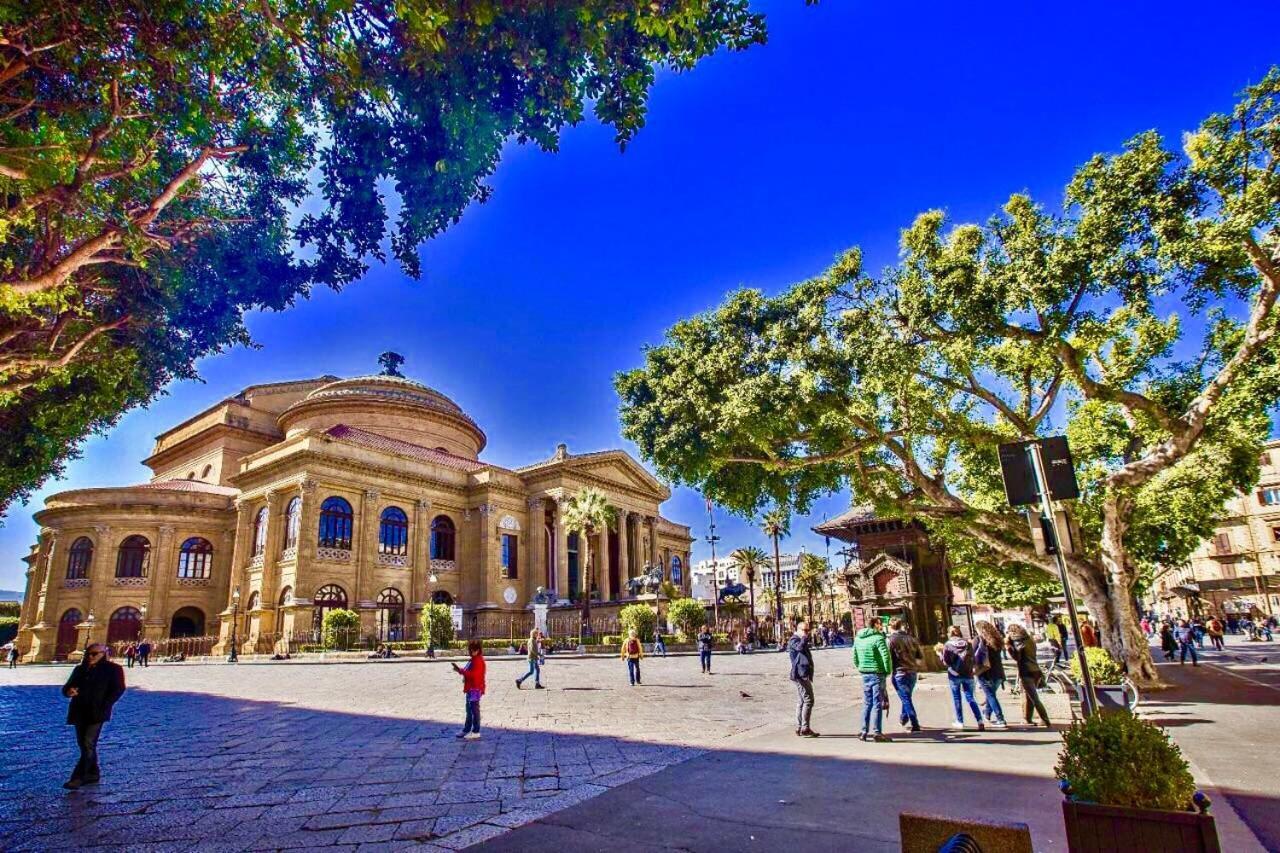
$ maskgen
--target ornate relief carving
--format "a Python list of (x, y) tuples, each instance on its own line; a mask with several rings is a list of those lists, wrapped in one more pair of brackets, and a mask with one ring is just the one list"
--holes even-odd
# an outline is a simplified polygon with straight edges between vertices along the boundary
[(69, 578), (63, 580), (62, 586), (67, 589), (84, 588), (90, 585), (90, 578)]
[(296, 560), (297, 554), (297, 546), (292, 546), (282, 550), (280, 557), (281, 562)]
[(424, 512), (430, 511), (433, 503), (428, 499), (420, 498), (416, 500), (416, 508)]
[(478, 506), (477, 509), (482, 515), (489, 515), (497, 511), (497, 505), (490, 503), (485, 503)]
[(539, 497), (527, 499), (527, 508), (531, 511), (536, 511), (545, 508), (546, 499)]
[(110, 534), (111, 528), (109, 525), (101, 524), (97, 524), (92, 527), (98, 535), (104, 537)]
[(250, 559), (249, 566), (252, 569), (259, 569), (263, 566), (264, 560), (264, 554), (257, 554)]
[(453, 572), (457, 571), (457, 564), (455, 560), (432, 559), (430, 562), (430, 569), (432, 573), (443, 572)]
[(314, 495), (318, 485), (315, 480), (305, 479), (301, 482), (300, 487), (302, 492), (307, 495)]
[(177, 585), (181, 587), (208, 587), (213, 584), (210, 578), (177, 577), (176, 580)]
[(383, 565), (404, 568), (410, 566), (409, 559), (406, 555), (396, 555), (379, 553), (376, 556), (375, 562), (379, 565)]
[(376, 501), (380, 498), (380, 493), (378, 490), (370, 489), (364, 489), (364, 496), (367, 500)]
[(334, 548), (318, 547), (316, 551), (317, 560), (324, 560), (342, 562), (350, 561), (352, 554), (351, 550)]
[(149, 578), (145, 577), (115, 577), (112, 584), (116, 586), (133, 587), (144, 587), (149, 585)]
[(519, 523), (515, 517), (509, 514), (503, 516), (499, 523), (499, 528), (505, 530), (518, 531), (521, 529)]

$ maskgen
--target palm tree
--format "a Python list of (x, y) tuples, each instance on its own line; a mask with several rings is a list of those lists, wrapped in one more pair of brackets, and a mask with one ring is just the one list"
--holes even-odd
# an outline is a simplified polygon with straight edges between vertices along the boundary
[(827, 566), (824, 560), (816, 555), (806, 553), (801, 556), (796, 579), (796, 590), (807, 595), (808, 619), (812, 624), (813, 618), (813, 600), (815, 595), (821, 595), (824, 588), (824, 582), (827, 571)]
[(595, 580), (595, 565), (590, 543), (593, 536), (602, 530), (615, 528), (617, 516), (616, 508), (610, 505), (603, 493), (594, 488), (588, 487), (563, 503), (562, 513), (566, 530), (578, 534), (583, 548), (585, 570), (582, 574), (583, 598), (582, 618), (585, 630), (590, 631), (590, 593)]
[(734, 566), (738, 569), (740, 577), (745, 579), (749, 589), (750, 609), (750, 620), (754, 633), (759, 633), (756, 625), (755, 594), (754, 586), (758, 573), (766, 563), (767, 557), (762, 549), (754, 547), (746, 547), (735, 550), (731, 555)]
[(782, 637), (783, 612), (781, 582), (779, 543), (780, 538), (789, 534), (790, 517), (783, 507), (778, 506), (766, 514), (762, 521), (762, 528), (765, 533), (772, 538), (773, 543), (775, 572), (775, 594), (776, 622), (775, 626), (780, 642)]

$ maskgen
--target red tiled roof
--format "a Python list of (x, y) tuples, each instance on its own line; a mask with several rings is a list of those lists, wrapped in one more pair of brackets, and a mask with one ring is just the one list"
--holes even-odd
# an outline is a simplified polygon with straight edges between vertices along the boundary
[(853, 524), (873, 520), (876, 516), (874, 509), (871, 505), (860, 505), (852, 507), (847, 511), (822, 523), (815, 525), (811, 529), (819, 533), (826, 533), (836, 531)]
[(235, 488), (213, 484), (197, 480), (183, 479), (172, 479), (136, 485), (128, 487), (172, 491), (178, 491), (201, 492), (226, 496), (235, 496), (239, 494), (239, 490)]
[(489, 468), (487, 464), (453, 454), (446, 451), (434, 449), (370, 432), (343, 424), (338, 424), (325, 432), (330, 437), (375, 450), (397, 454), (467, 472), (476, 472)]

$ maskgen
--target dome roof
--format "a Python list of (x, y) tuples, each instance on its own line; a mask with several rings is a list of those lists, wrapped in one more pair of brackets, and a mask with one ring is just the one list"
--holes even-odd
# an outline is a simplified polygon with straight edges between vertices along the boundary
[(301, 429), (324, 431), (342, 425), (430, 448), (440, 448), (450, 453), (474, 459), (486, 444), (486, 437), (478, 425), (450, 398), (436, 390), (405, 377), (380, 374), (341, 379), (317, 387), (282, 413), (277, 422), (286, 435)]
[(315, 389), (306, 396), (306, 401), (327, 400), (349, 400), (355, 398), (373, 399), (421, 405), (441, 411), (466, 417), (461, 408), (452, 400), (443, 394), (418, 382), (402, 377), (383, 375), (371, 375), (338, 380)]

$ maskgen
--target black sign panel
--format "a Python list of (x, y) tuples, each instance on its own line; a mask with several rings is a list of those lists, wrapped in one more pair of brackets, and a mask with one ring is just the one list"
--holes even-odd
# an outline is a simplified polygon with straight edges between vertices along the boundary
[[(1006, 496), (1011, 506), (1015, 507), (1039, 504), (1039, 495), (1036, 485), (1033, 465), (1029, 452), (1030, 442), (1015, 442), (999, 445), (999, 457)], [(1055, 500), (1069, 500), (1078, 498), (1079, 492), (1067, 439), (1063, 436), (1055, 436), (1039, 440), (1050, 497)]]

